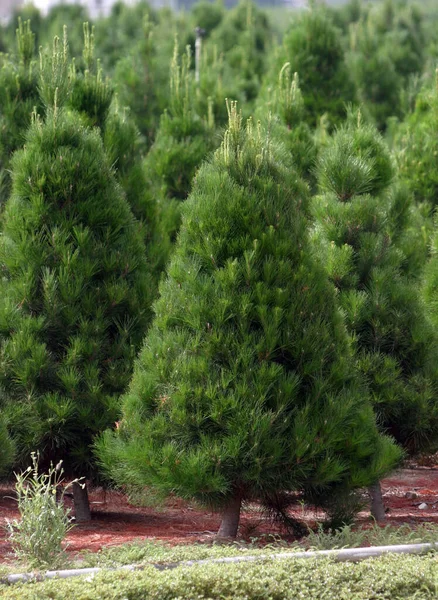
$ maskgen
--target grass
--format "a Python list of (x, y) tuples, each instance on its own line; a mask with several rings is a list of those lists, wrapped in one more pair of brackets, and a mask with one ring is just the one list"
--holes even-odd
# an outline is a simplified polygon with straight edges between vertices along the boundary
[[(173, 546), (159, 540), (151, 539), (141, 540), (118, 546), (104, 548), (97, 553), (83, 552), (65, 564), (62, 568), (81, 568), (96, 567), (111, 568), (132, 564), (141, 565), (175, 563), (186, 561), (249, 555), (256, 555), (307, 550), (319, 550), (419, 543), (438, 541), (438, 525), (427, 523), (414, 529), (407, 525), (396, 527), (391, 526), (381, 527), (376, 524), (369, 528), (356, 530), (348, 525), (336, 531), (324, 531), (321, 525), (317, 531), (309, 531), (309, 535), (299, 542), (288, 543), (277, 536), (265, 536), (253, 538), (250, 543), (236, 542), (229, 544), (201, 543)], [(24, 561), (11, 564), (0, 566), (0, 578), (7, 574), (32, 570)]]
[[(254, 538), (251, 543), (215, 544), (196, 544), (172, 546), (158, 540), (151, 539), (104, 549), (97, 553), (83, 553), (66, 568), (97, 567), (109, 569), (128, 564), (142, 565), (144, 571), (134, 573), (105, 571), (95, 576), (43, 582), (0, 586), (0, 597), (4, 600), (65, 600), (144, 600), (149, 599), (234, 600), (321, 600), (375, 600), (398, 599), (427, 600), (438, 597), (438, 561), (435, 553), (419, 556), (387, 556), (357, 564), (297, 559), (273, 562), (262, 558), (256, 563), (198, 565), (190, 568), (181, 565), (172, 570), (158, 571), (151, 564), (172, 564), (190, 560), (286, 552), (308, 549), (323, 549), (437, 541), (438, 537), (438, 525), (426, 524), (414, 529), (406, 525), (397, 528), (389, 526), (382, 528), (376, 525), (366, 530), (354, 530), (348, 526), (334, 532), (327, 532), (320, 528), (298, 543), (288, 544), (276, 537)], [(26, 564), (0, 567), (0, 578), (11, 572), (26, 571)]]

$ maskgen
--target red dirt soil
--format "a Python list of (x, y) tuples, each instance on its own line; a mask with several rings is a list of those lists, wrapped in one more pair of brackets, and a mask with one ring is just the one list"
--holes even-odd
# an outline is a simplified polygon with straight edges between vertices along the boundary
[[(90, 523), (77, 525), (68, 535), (68, 551), (74, 553), (83, 550), (97, 551), (103, 547), (118, 545), (137, 539), (153, 538), (173, 544), (205, 541), (211, 538), (219, 526), (220, 516), (179, 500), (168, 501), (164, 508), (157, 509), (131, 506), (124, 495), (118, 492), (105, 492), (99, 488), (90, 492), (92, 519)], [(392, 525), (408, 524), (414, 526), (424, 522), (438, 522), (438, 467), (418, 467), (414, 469), (402, 469), (381, 483), (388, 514), (387, 522)], [(279, 528), (271, 523), (254, 505), (243, 512), (238, 536), (247, 540), (267, 534), (281, 534)], [(7, 562), (11, 557), (11, 551), (4, 525), (6, 520), (19, 517), (12, 487), (0, 486), (0, 562)], [(291, 513), (297, 518), (312, 523), (319, 516), (312, 510), (306, 510), (299, 504)], [(364, 512), (359, 515), (359, 522), (366, 526), (370, 519), (369, 514)], [(427, 504), (427, 508), (418, 508), (422, 503)]]

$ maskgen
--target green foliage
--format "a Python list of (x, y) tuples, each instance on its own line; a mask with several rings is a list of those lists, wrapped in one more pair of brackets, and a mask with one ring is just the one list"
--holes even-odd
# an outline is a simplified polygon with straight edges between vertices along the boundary
[(76, 111), (84, 115), (88, 126), (92, 127), (96, 126), (103, 130), (105, 126), (105, 122), (112, 101), (113, 91), (108, 79), (104, 79), (103, 72), (99, 59), (95, 60), (94, 49), (94, 27), (90, 32), (89, 24), (85, 23), (83, 28), (84, 40), (81, 64), (79, 70), (74, 60), (70, 69), (70, 76), (72, 83), (71, 97), (69, 99), (69, 105)]
[(0, 455), (0, 475), (4, 474), (13, 462), (15, 453), (15, 446), (8, 433), (7, 429), (6, 424), (3, 420), (3, 414), (0, 423), (0, 446), (1, 450)]
[(222, 21), (226, 13), (225, 14), (224, 6), (218, 1), (213, 2), (206, 0), (200, 0), (193, 4), (191, 10), (191, 15), (194, 25), (201, 28), (204, 32), (204, 36), (208, 37), (214, 29), (218, 27)]
[(12, 162), (13, 192), (5, 208), (1, 255), (4, 282), (0, 309), (2, 410), (8, 416), (10, 428), (17, 440), (20, 460), (24, 461), (32, 449), (39, 450), (42, 460), (56, 462), (62, 458), (67, 471), (87, 476), (93, 472), (93, 459), (89, 450), (93, 437), (116, 420), (118, 415), (118, 398), (130, 377), (133, 360), (150, 318), (150, 303), (156, 288), (150, 282), (141, 232), (116, 182), (97, 130), (89, 131), (82, 126), (77, 114), (58, 109), (48, 111), (45, 123), (35, 119), (27, 135), (25, 148), (15, 154)]
[(145, 169), (148, 180), (146, 188), (146, 194), (150, 201), (157, 200), (157, 210), (160, 223), (158, 234), (163, 251), (163, 267), (180, 224), (180, 203), (187, 198), (195, 174), (201, 163), (214, 146), (214, 122), (212, 112), (208, 115), (199, 115), (196, 105), (196, 89), (193, 73), (190, 69), (191, 63), (190, 48), (180, 59), (176, 43), (171, 67), (169, 107), (162, 116), (155, 141), (145, 160)]
[(366, 112), (372, 117), (379, 128), (384, 129), (390, 116), (401, 116), (403, 108), (403, 91), (409, 84), (410, 79), (414, 74), (421, 73), (424, 63), (424, 49), (426, 41), (423, 29), (422, 15), (417, 7), (401, 3), (394, 0), (386, 0), (369, 9), (361, 20), (351, 26), (350, 35), (351, 50), (348, 56), (348, 64), (358, 90), (359, 98)]
[(73, 483), (63, 486), (63, 471), (61, 462), (55, 466), (51, 465), (47, 473), (39, 473), (37, 453), (32, 453), (31, 458), (32, 464), (22, 473), (16, 474), (16, 489), (18, 508), (20, 515), (20, 520), (7, 520), (6, 524), (9, 535), (9, 540), (17, 558), (31, 568), (57, 568), (65, 562), (63, 543), (67, 534), (73, 527), (69, 516), (70, 510), (63, 507), (63, 499), (67, 490)]
[(368, 382), (375, 409), (380, 423), (410, 453), (436, 449), (438, 440), (438, 411), (436, 381), (436, 337), (418, 293), (417, 285), (403, 275), (403, 265), (406, 260), (399, 248), (391, 242), (391, 234), (394, 227), (388, 218), (394, 215), (391, 204), (398, 196), (387, 192), (394, 174), (391, 159), (382, 140), (371, 126), (363, 124), (359, 116), (356, 123), (351, 121), (339, 130), (321, 154), (318, 163), (318, 179), (321, 194), (314, 199), (313, 209), (317, 227), (316, 238), (321, 244), (320, 251), (331, 278), (339, 291), (339, 303), (345, 315), (348, 328), (355, 340), (358, 366)]
[(183, 224), (155, 308), (156, 318), (137, 362), (131, 386), (123, 401), (123, 418), (116, 434), (108, 432), (97, 443), (98, 454), (106, 472), (119, 484), (144, 484), (222, 509), (237, 493), (245, 499), (257, 498), (271, 506), (272, 495), (285, 490), (302, 490), (309, 495), (335, 488), (364, 486), (393, 466), (400, 454), (388, 439), (378, 435), (366, 394), (352, 367), (349, 345), (341, 317), (336, 307), (334, 292), (322, 268), (313, 261), (307, 236), (306, 206), (308, 199), (306, 187), (296, 176), (288, 153), (269, 138), (260, 126), (255, 129), (250, 119), (245, 130), (234, 105), (230, 106), (230, 124), (220, 150), (198, 171), (190, 198), (183, 206)]
[(212, 32), (211, 41), (217, 45), (219, 52), (224, 54), (225, 59), (232, 71), (235, 81), (235, 85), (239, 86), (245, 101), (250, 103), (256, 99), (258, 92), (261, 78), (266, 69), (266, 56), (271, 43), (272, 34), (267, 16), (250, 0), (241, 0), (235, 7), (227, 12), (219, 26)]
[(435, 327), (438, 327), (438, 230), (436, 227), (431, 238), (430, 248), (431, 256), (425, 268), (424, 277), (424, 296), (430, 317)]
[(314, 174), (317, 152), (317, 146), (314, 134), (304, 118), (304, 103), (300, 87), (298, 74), (294, 73), (291, 78), (290, 63), (285, 63), (279, 73), (278, 80), (275, 85), (270, 86), (268, 82), (263, 89), (258, 99), (258, 107), (257, 116), (263, 121), (268, 122), (273, 131), (273, 135), (282, 141), (292, 156), (294, 164), (300, 176), (306, 179), (313, 187), (315, 182)]
[(170, 249), (170, 242), (168, 238), (163, 236), (158, 218), (158, 212), (157, 199), (149, 193), (150, 183), (147, 167), (143, 159), (143, 146), (140, 134), (134, 122), (128, 109), (120, 109), (117, 99), (112, 104), (104, 124), (103, 141), (106, 153), (110, 161), (114, 166), (117, 179), (123, 189), (126, 198), (134, 215), (141, 222), (142, 234), (147, 248), (148, 270), (154, 280), (158, 281)]
[(243, 600), (371, 600), (429, 600), (435, 597), (437, 587), (435, 555), (425, 556), (389, 556), (357, 563), (336, 563), (326, 560), (287, 560), (277, 561), (267, 560), (254, 563), (211, 565), (203, 565), (159, 572), (151, 567), (140, 573), (118, 572), (104, 572), (95, 576), (66, 580), (55, 580), (38, 583), (16, 585), (2, 590), (4, 600), (21, 600), (42, 599), (62, 600), (66, 597), (72, 600), (114, 600), (122, 598), (133, 600), (176, 600), (180, 598), (220, 600), (224, 599)]
[(41, 110), (41, 103), (38, 92), (38, 73), (34, 58), (34, 35), (31, 30), (29, 21), (23, 23), (20, 19), (16, 37), (17, 49), (17, 55), (0, 57), (0, 129), (1, 133), (0, 142), (0, 204), (4, 204), (9, 194), (10, 188), (10, 179), (9, 166), (12, 153), (24, 144), (24, 133), (30, 124), (31, 114), (34, 108)]
[(405, 544), (434, 543), (436, 539), (437, 529), (436, 525), (429, 523), (425, 523), (414, 529), (407, 524), (394, 526), (389, 524), (384, 527), (375, 524), (369, 529), (354, 529), (350, 525), (346, 525), (336, 530), (331, 529), (327, 530), (322, 523), (319, 525), (316, 531), (310, 530), (308, 535), (305, 540), (306, 547), (313, 550), (322, 550), (348, 548), (374, 546), (385, 546)]
[(128, 56), (120, 58), (116, 65), (114, 73), (114, 84), (117, 89), (120, 103), (130, 107), (132, 115), (148, 146), (152, 144), (159, 122), (159, 118), (168, 99), (166, 87), (168, 80), (168, 64), (163, 65), (157, 59), (157, 26), (151, 21), (149, 14), (145, 14), (143, 28), (143, 34)]
[(155, 15), (149, 5), (145, 0), (141, 0), (133, 5), (126, 4), (125, 2), (119, 1), (113, 4), (110, 15), (107, 18), (101, 19), (100, 24), (96, 31), (96, 40), (97, 54), (103, 58), (105, 68), (112, 70), (117, 62), (121, 57), (126, 56), (141, 38), (144, 34), (143, 28), (145, 16), (149, 15), (151, 19), (155, 20)]
[(438, 84), (438, 75), (435, 84), (426, 84), (416, 100), (414, 111), (407, 118), (405, 122), (401, 123), (396, 134), (395, 144), (397, 151), (397, 159), (401, 178), (405, 183), (417, 204), (424, 205), (423, 209), (427, 214), (432, 212), (438, 204)]
[(64, 33), (62, 43), (59, 37), (54, 38), (51, 52), (47, 48), (43, 53), (40, 49), (40, 72), (39, 91), (41, 99), (45, 107), (53, 109), (64, 106), (71, 93), (71, 75), (69, 69), (69, 58), (67, 34), (67, 30), (64, 25)]
[(292, 23), (284, 38), (282, 46), (275, 61), (275, 68), (270, 70), (275, 76), (286, 62), (290, 64), (291, 73), (298, 72), (304, 105), (304, 118), (309, 125), (315, 126), (322, 115), (326, 113), (331, 125), (338, 124), (345, 114), (345, 105), (355, 99), (355, 88), (351, 78), (351, 74), (347, 68), (341, 38), (341, 32), (333, 25), (327, 12), (320, 8), (314, 8), (309, 11), (303, 11)]

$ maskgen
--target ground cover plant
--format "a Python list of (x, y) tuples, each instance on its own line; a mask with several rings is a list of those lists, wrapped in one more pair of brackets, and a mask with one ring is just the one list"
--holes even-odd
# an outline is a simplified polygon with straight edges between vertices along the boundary
[(42, 583), (19, 584), (2, 590), (4, 600), (40, 598), (60, 599), (66, 596), (73, 599), (106, 600), (151, 598), (175, 600), (179, 598), (240, 599), (295, 599), (300, 598), (314, 600), (337, 598), (352, 600), (387, 599), (396, 600), (415, 598), (419, 600), (428, 600), (436, 596), (436, 555), (424, 556), (390, 556), (358, 563), (335, 563), (325, 560), (294, 560), (276, 561), (268, 560), (241, 565), (204, 565), (159, 572), (150, 566), (140, 573), (104, 572), (94, 576), (64, 581), (49, 581)]

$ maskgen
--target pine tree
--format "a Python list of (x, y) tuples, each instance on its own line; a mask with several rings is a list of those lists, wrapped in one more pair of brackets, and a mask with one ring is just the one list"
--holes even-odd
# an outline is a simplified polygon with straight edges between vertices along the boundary
[(30, 124), (31, 114), (35, 107), (41, 110), (41, 104), (38, 92), (38, 73), (35, 63), (34, 49), (35, 45), (35, 36), (30, 27), (30, 21), (23, 22), (19, 19), (16, 34), (17, 52), (16, 56), (8, 56), (0, 58), (2, 62), (0, 70), (0, 165), (0, 204), (4, 203), (9, 195), (10, 185), (9, 164), (12, 153), (24, 144), (24, 133)]
[(82, 114), (86, 120), (86, 124), (91, 127), (99, 127), (103, 132), (113, 96), (113, 90), (108, 78), (104, 78), (100, 60), (95, 58), (94, 26), (90, 31), (89, 23), (83, 23), (83, 44), (82, 59), (79, 65), (73, 60), (70, 69), (70, 75), (72, 82), (71, 94), (69, 98), (69, 105), (76, 111)]
[[(403, 273), (404, 256), (392, 240), (390, 218), (394, 196), (389, 191), (393, 175), (393, 168), (388, 150), (374, 128), (361, 122), (359, 113), (356, 124), (352, 121), (337, 131), (327, 148), (320, 155), (317, 171), (320, 195), (315, 198), (313, 206), (322, 261), (326, 264), (331, 278), (338, 290), (339, 303), (346, 316), (347, 325), (355, 340), (357, 364), (367, 381), (378, 420), (385, 431), (389, 432), (408, 454), (413, 455), (438, 448), (438, 409), (436, 357), (436, 337), (418, 293), (418, 284), (413, 284)], [(384, 512), (375, 516), (384, 519)]]
[(431, 255), (425, 269), (424, 278), (424, 296), (430, 317), (436, 329), (438, 326), (438, 247), (438, 230), (436, 227), (434, 233), (431, 239), (431, 246), (430, 244)]
[(115, 67), (113, 80), (119, 96), (119, 100), (122, 106), (129, 106), (135, 122), (146, 142), (147, 147), (151, 146), (159, 124), (160, 116), (167, 103), (168, 95), (165, 91), (169, 72), (168, 65), (163, 69), (158, 61), (156, 35), (156, 26), (147, 13), (144, 19), (144, 31), (143, 35), (127, 57), (121, 56)]
[(97, 442), (97, 450), (106, 471), (120, 484), (149, 485), (224, 511), (219, 536), (236, 536), (242, 500), (258, 500), (271, 507), (277, 495), (287, 491), (304, 491), (307, 495), (367, 485), (392, 467), (399, 453), (390, 440), (378, 434), (370, 404), (351, 364), (351, 355), (343, 321), (335, 305), (334, 290), (322, 269), (312, 260), (307, 233), (306, 205), (309, 198), (306, 187), (295, 174), (287, 152), (268, 139), (266, 132), (249, 121), (245, 131), (234, 105), (230, 106), (230, 123), (221, 147), (199, 171), (190, 197), (183, 207), (183, 223), (155, 310), (156, 318), (137, 361), (131, 386), (123, 401), (123, 418), (117, 432), (108, 432)]
[(103, 141), (105, 151), (110, 161), (114, 166), (117, 179), (121, 186), (132, 212), (141, 225), (142, 235), (147, 249), (148, 269), (153, 280), (157, 282), (160, 276), (169, 252), (168, 239), (163, 240), (159, 219), (157, 199), (149, 193), (150, 177), (144, 160), (143, 151), (144, 147), (138, 130), (128, 108), (120, 109), (117, 96), (111, 106), (104, 124)]
[(94, 477), (96, 472), (91, 446), (95, 435), (112, 424), (119, 415), (119, 397), (130, 378), (134, 358), (150, 318), (150, 303), (155, 291), (148, 274), (145, 248), (138, 225), (116, 181), (98, 130), (85, 128), (79, 115), (61, 106), (67, 101), (71, 82), (66, 45), (55, 39), (53, 55), (43, 57), (40, 88), (46, 111), (45, 121), (35, 116), (26, 137), (24, 149), (15, 153), (12, 162), (13, 184), (12, 194), (5, 207), (1, 257), (4, 285), (0, 308), (0, 379), (2, 390), (1, 407), (18, 447), (17, 465), (23, 465), (32, 451), (38, 451), (44, 462), (63, 460), (68, 475)]
[(314, 133), (304, 119), (304, 103), (299, 83), (299, 78), (297, 72), (291, 77), (290, 63), (285, 63), (279, 73), (278, 80), (275, 85), (266, 84), (257, 101), (257, 114), (261, 120), (268, 121), (274, 136), (281, 140), (292, 155), (294, 165), (300, 176), (307, 180), (313, 188), (315, 183), (314, 170), (317, 153), (317, 146)]
[(266, 70), (267, 64), (266, 57), (271, 43), (272, 33), (266, 14), (251, 0), (241, 0), (237, 5), (226, 13), (221, 23), (211, 34), (211, 42), (217, 45), (219, 52), (224, 54), (225, 60), (232, 70), (236, 84), (240, 86), (239, 95), (243, 95), (246, 103), (254, 102), (258, 94), (261, 79)]
[(404, 5), (391, 0), (387, 0), (372, 7), (363, 18), (350, 28), (350, 51), (348, 55), (348, 64), (358, 90), (358, 96), (365, 112), (373, 118), (379, 129), (386, 129), (388, 118), (395, 116), (399, 118), (403, 115), (404, 106), (409, 88), (413, 83), (412, 77), (421, 73), (423, 69), (426, 40), (423, 29), (422, 16), (417, 7)]
[(169, 107), (162, 116), (156, 138), (145, 160), (145, 169), (148, 176), (148, 184), (146, 188), (146, 194), (150, 201), (158, 200), (157, 218), (160, 222), (163, 266), (180, 225), (180, 203), (187, 198), (195, 174), (202, 161), (214, 147), (214, 118), (212, 109), (204, 118), (196, 111), (196, 90), (193, 75), (190, 69), (191, 60), (190, 49), (180, 59), (176, 43), (172, 61), (170, 81), (170, 102)]
[(416, 99), (414, 110), (398, 128), (395, 138), (396, 155), (401, 178), (407, 186), (425, 218), (426, 224), (430, 217), (438, 205), (438, 70), (433, 85), (428, 82), (420, 92)]
[(354, 85), (346, 65), (344, 51), (342, 45), (342, 34), (332, 23), (329, 14), (321, 8), (314, 7), (309, 11), (305, 11), (293, 21), (283, 40), (283, 44), (270, 71), (275, 79), (271, 83), (275, 86), (277, 75), (285, 63), (289, 63), (291, 72), (299, 75), (304, 104), (304, 117), (309, 125), (314, 127), (322, 116), (326, 113), (331, 125), (337, 124), (345, 115), (345, 104), (354, 100), (356, 93)]

